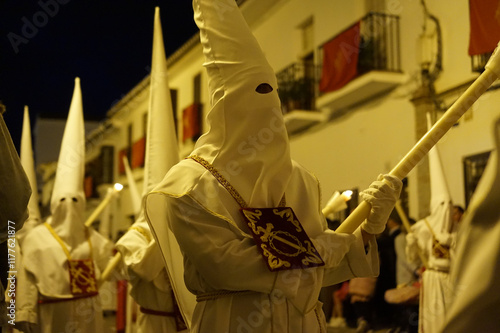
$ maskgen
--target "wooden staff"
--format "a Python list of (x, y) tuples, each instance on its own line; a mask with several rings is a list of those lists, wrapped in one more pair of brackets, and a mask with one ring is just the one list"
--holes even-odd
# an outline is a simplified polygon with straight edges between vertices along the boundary
[[(412, 232), (410, 223), (405, 213), (400, 200), (397, 200), (396, 205), (395, 203), (395, 208), (398, 214), (401, 219), (402, 223), (408, 234)], [(426, 258), (423, 254), (420, 248), (421, 247), (417, 247), (417, 252), (420, 259), (424, 267), (428, 267), (428, 262)]]
[(123, 185), (116, 183), (113, 188), (109, 191), (104, 199), (92, 213), (85, 222), (85, 227), (90, 227), (96, 218), (101, 214), (104, 209), (110, 202), (114, 195), (119, 192), (123, 189)]
[(120, 262), (122, 257), (120, 252), (117, 252), (112, 259), (111, 259), (101, 275), (99, 280), (98, 283), (99, 286), (109, 279), (111, 275)]
[[(403, 159), (390, 171), (390, 175), (403, 179), (415, 166), (457, 121), (488, 88), (500, 75), (500, 59), (498, 45), (485, 67), (485, 70), (433, 126), (417, 143)], [(345, 233), (353, 233), (369, 215), (371, 208), (370, 204), (363, 200), (357, 207), (336, 230), (336, 232)]]

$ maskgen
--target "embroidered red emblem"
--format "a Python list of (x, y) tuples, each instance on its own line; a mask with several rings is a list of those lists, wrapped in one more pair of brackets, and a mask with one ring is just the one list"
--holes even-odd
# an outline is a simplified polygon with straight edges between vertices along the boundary
[(76, 260), (70, 259), (72, 260), (68, 260), (69, 267), (70, 283), (70, 290), (73, 295), (78, 296), (78, 295), (97, 294), (98, 292), (97, 287), (97, 283), (95, 275), (94, 264), (92, 259), (88, 259)]
[(293, 211), (291, 207), (279, 207), (277, 208), (242, 208), (240, 209), (246, 220), (248, 226), (269, 270), (274, 271), (301, 268), (307, 268), (319, 266), (323, 266), (324, 262), (306, 233)]

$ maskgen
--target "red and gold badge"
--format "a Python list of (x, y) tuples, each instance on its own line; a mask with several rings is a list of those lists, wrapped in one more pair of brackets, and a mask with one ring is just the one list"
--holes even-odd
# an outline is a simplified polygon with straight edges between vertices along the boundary
[(94, 264), (92, 259), (88, 259), (76, 260), (70, 259), (72, 260), (68, 260), (69, 267), (70, 283), (70, 290), (72, 294), (76, 296), (92, 294), (98, 294), (97, 283), (95, 275)]
[(275, 208), (240, 208), (243, 214), (254, 239), (259, 248), (268, 268), (272, 271), (323, 266), (324, 262), (306, 233), (293, 211), (291, 207), (279, 207)]

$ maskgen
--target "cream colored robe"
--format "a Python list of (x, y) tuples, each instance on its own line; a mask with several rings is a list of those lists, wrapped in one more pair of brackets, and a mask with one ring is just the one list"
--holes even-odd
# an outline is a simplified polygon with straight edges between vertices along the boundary
[[(336, 234), (328, 230), (325, 218), (321, 213), (319, 183), (315, 178), (294, 162), (291, 180), (286, 192), (287, 206), (291, 206), (326, 263), (324, 267), (273, 272), (268, 270), (253, 239), (243, 235), (248, 232), (240, 213), (238, 204), (207, 170), (192, 160), (184, 160), (172, 168), (163, 181), (147, 198), (147, 216), (151, 220), (170, 224), (184, 255), (185, 269), (185, 282), (189, 290), (198, 295), (205, 293), (224, 290), (253, 292), (242, 295), (231, 295), (197, 303), (193, 317), (192, 333), (231, 332), (308, 332), (326, 332), (326, 324), (318, 297), (321, 287), (342, 282), (356, 276), (376, 276), (378, 272), (378, 257), (375, 240), (370, 245), (366, 255), (359, 229), (354, 235)], [(237, 228), (230, 223), (236, 223)]]
[[(421, 263), (418, 253), (420, 250), (429, 263), (422, 275), (422, 283), (420, 295), (419, 328), (419, 332), (432, 333), (440, 333), (451, 301), (452, 293), (450, 282), (449, 270), (450, 266), (450, 259), (438, 258), (432, 255), (432, 235), (424, 221), (420, 220), (411, 227), (414, 238), (408, 242), (406, 251), (408, 259), (411, 263)], [(418, 241), (414, 241), (415, 237)]]
[[(136, 223), (135, 222), (126, 234), (117, 242), (116, 247), (118, 251), (122, 254), (122, 258), (126, 268), (128, 280), (132, 287), (131, 291), (131, 295), (139, 306), (152, 310), (173, 313), (174, 309), (173, 293), (162, 256), (158, 246), (154, 240), (148, 225), (142, 214)], [(137, 325), (137, 333), (160, 332), (177, 332), (175, 318), (142, 313), (138, 310)]]
[[(16, 321), (23, 321), (37, 324), (39, 331), (43, 333), (49, 333), (77, 331), (82, 332), (104, 332), (104, 325), (99, 295), (83, 299), (43, 304), (38, 304), (39, 297), (66, 298), (72, 298), (69, 287), (69, 272), (67, 268), (67, 258), (61, 246), (44, 225), (38, 225), (27, 234), (22, 244), (24, 272), (18, 275), (18, 290), (23, 291), (15, 296), (17, 306)], [(95, 231), (90, 229), (94, 265), (97, 279), (111, 257), (112, 244), (105, 238)], [(89, 258), (89, 247), (87, 241), (75, 248), (67, 247), (73, 259), (84, 259)]]

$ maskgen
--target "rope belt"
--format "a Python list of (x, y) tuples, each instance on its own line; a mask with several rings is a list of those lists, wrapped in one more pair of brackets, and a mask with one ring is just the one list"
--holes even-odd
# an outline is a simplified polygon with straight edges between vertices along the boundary
[(443, 268), (442, 268), (429, 267), (425, 269), (427, 270), (441, 272), (445, 273), (449, 273), (449, 269)]
[(38, 304), (48, 304), (65, 302), (77, 300), (81, 299), (90, 298), (96, 296), (98, 296), (98, 293), (91, 293), (89, 294), (88, 294), (80, 296), (68, 298), (41, 298), (38, 300)]
[(196, 301), (199, 302), (205, 301), (214, 300), (224, 297), (238, 295), (245, 295), (254, 293), (258, 293), (254, 291), (238, 291), (220, 290), (222, 291), (217, 291), (204, 293), (196, 296)]
[(159, 311), (157, 310), (150, 309), (140, 306), (140, 308), (139, 308), (141, 312), (146, 314), (159, 316), (168, 317), (176, 317), (176, 313), (172, 312)]

